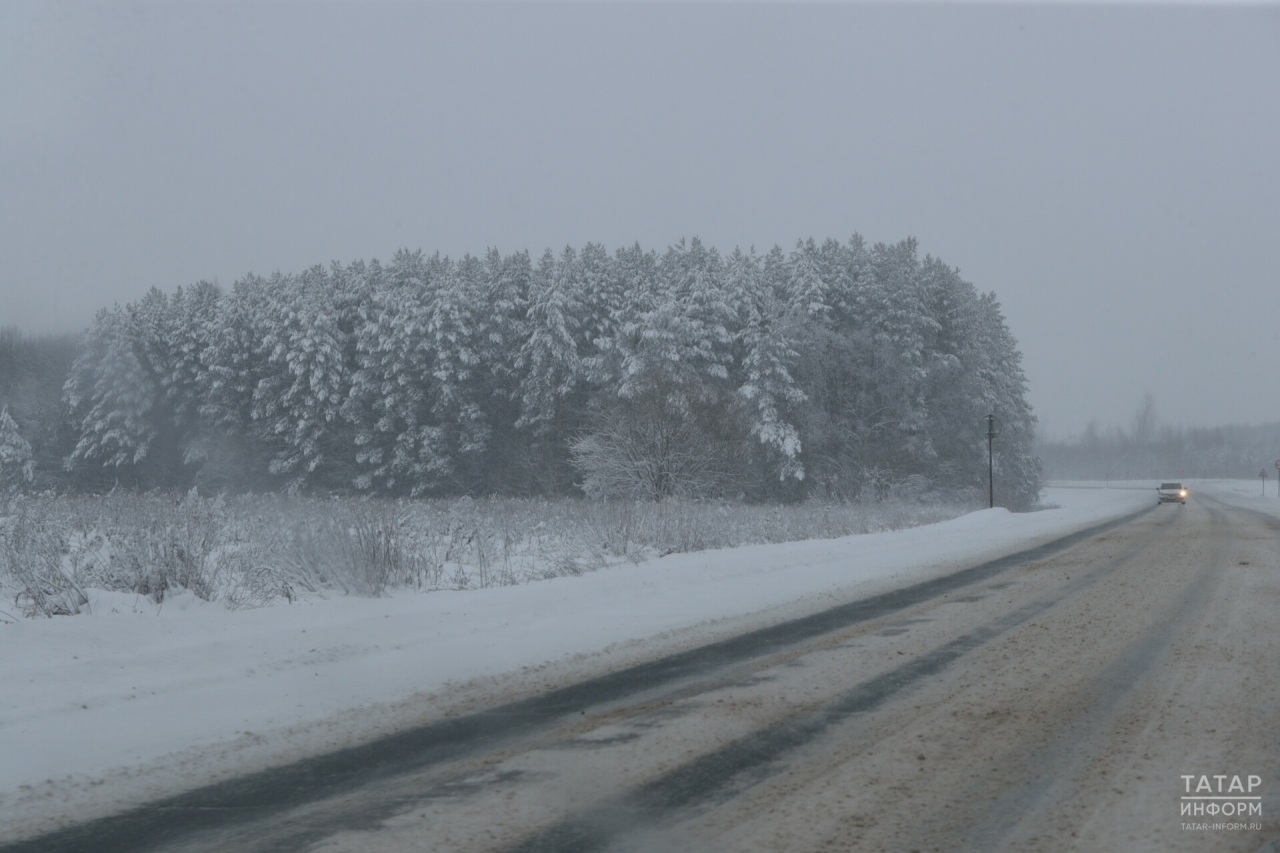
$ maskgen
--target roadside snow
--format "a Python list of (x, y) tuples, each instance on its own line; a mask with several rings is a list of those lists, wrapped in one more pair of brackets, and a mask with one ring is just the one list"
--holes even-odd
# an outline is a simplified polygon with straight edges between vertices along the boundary
[(1266, 494), (1262, 494), (1261, 478), (1253, 480), (1213, 480), (1191, 481), (1190, 486), (1193, 492), (1197, 490), (1203, 491), (1211, 497), (1218, 498), (1232, 505), (1260, 511), (1273, 516), (1280, 516), (1280, 497), (1277, 496), (1275, 479), (1272, 474), (1280, 474), (1275, 468), (1268, 471), (1269, 478), (1266, 482)]
[(242, 611), (204, 604), (188, 594), (167, 599), (161, 608), (130, 595), (93, 592), (90, 615), (0, 624), (0, 839), (20, 837), (256, 769), (549, 687), (947, 572), (1030, 546), (1149, 504), (1154, 498), (1135, 489), (1050, 488), (1044, 502), (1057, 508), (1024, 515), (989, 509), (942, 523), (888, 533), (683, 554), (530, 585), (372, 599), (344, 598)]

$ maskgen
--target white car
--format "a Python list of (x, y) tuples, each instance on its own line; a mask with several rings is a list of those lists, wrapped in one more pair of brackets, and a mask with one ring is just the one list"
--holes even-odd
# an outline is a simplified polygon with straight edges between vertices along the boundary
[(1173, 502), (1178, 502), (1185, 505), (1188, 491), (1180, 482), (1164, 482), (1158, 488), (1158, 504)]

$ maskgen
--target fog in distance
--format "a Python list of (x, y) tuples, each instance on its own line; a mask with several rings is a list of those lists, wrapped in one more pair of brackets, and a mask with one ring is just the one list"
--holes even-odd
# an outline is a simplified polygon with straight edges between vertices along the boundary
[(1280, 157), (1280, 6), (1012, 6), (717, 4), (76, 4), (8, 2), (0, 10), (0, 324), (36, 333), (84, 328), (98, 307), (209, 278), (227, 286), (246, 273), (296, 272), (315, 263), (389, 257), (401, 246), (458, 255), (601, 243), (658, 249), (693, 235), (723, 251), (860, 233), (873, 243), (913, 236), (984, 290), (996, 290), (1024, 354), (1032, 402), (1050, 436), (1078, 433), (1090, 419), (1125, 424), (1146, 391), (1155, 396), (1161, 420), (1186, 426), (1280, 420)]

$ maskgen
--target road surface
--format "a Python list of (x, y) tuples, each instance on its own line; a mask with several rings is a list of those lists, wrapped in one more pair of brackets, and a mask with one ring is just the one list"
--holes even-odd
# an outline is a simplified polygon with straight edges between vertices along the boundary
[(1280, 522), (1203, 495), (1185, 505), (1154, 507), (1030, 552), (506, 705), (446, 720), (369, 745), (216, 786), (39, 839), (1, 847), (0, 852), (110, 851), (453, 851), (481, 853), (608, 851), (1241, 851), (1269, 850), (1280, 833)]

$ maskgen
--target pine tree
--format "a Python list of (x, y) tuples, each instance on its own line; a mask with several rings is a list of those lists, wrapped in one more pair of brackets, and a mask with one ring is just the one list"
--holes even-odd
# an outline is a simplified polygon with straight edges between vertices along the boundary
[(174, 427), (186, 463), (203, 462), (208, 454), (208, 432), (202, 420), (203, 391), (209, 384), (205, 359), (216, 333), (222, 295), (220, 289), (212, 283), (201, 281), (187, 288), (178, 287), (170, 303), (169, 343), (168, 360), (160, 383), (168, 400)]
[(603, 245), (589, 242), (580, 253), (578, 269), (579, 288), (584, 310), (578, 347), (579, 355), (584, 362), (589, 362), (601, 352), (602, 342), (611, 338), (615, 330), (626, 299), (626, 295), (617, 264), (610, 256)]
[(780, 246), (775, 243), (765, 255), (762, 262), (762, 285), (777, 303), (785, 306), (791, 302), (791, 289), (792, 275), (787, 256)]
[(528, 311), (533, 270), (527, 251), (503, 257), (496, 248), (488, 251), (485, 258), (481, 300), (489, 309), (482, 314), (479, 341), (481, 362), (489, 366), (491, 386), (487, 393), (498, 400), (507, 401), (513, 399), (519, 380), (517, 364), (518, 354), (528, 333), (525, 322)]
[(332, 302), (333, 287), (323, 267), (314, 267), (298, 277), (273, 276), (265, 306), (264, 332), (260, 345), (265, 354), (264, 374), (254, 389), (252, 414), (271, 450), (269, 473), (283, 477), (289, 489), (298, 489), (317, 481), (325, 463), (339, 461), (332, 458), (328, 433), (334, 424), (348, 392), (344, 358), (345, 343)]
[(624, 397), (634, 396), (659, 385), (685, 397), (702, 397), (718, 386), (723, 390), (732, 358), (730, 327), (736, 320), (720, 284), (722, 273), (718, 252), (705, 249), (696, 237), (687, 246), (684, 240), (669, 249), (658, 264), (656, 281), (642, 295), (619, 327), (615, 346), (619, 357), (617, 394)]
[(590, 493), (661, 498), (679, 494), (713, 494), (727, 487), (733, 467), (731, 448), (738, 440), (729, 411), (732, 399), (728, 368), (732, 364), (734, 315), (722, 286), (723, 270), (719, 255), (696, 239), (670, 247), (656, 267), (657, 278), (623, 309), (615, 335), (601, 350), (603, 373), (608, 382), (597, 405), (595, 430), (573, 444), (575, 460), (586, 475), (584, 487)]
[(1026, 378), (1021, 366), (1021, 356), (1016, 341), (1009, 330), (994, 294), (986, 293), (980, 299), (978, 339), (982, 341), (988, 354), (985, 374), (988, 410), (1001, 419), (1002, 425), (995, 456), (996, 484), (1004, 493), (1000, 499), (1002, 504), (1014, 509), (1029, 509), (1038, 499), (1042, 483), (1041, 461), (1033, 450), (1036, 419), (1026, 398)]
[(895, 474), (911, 473), (915, 467), (928, 464), (933, 454), (927, 432), (927, 412), (924, 395), (926, 340), (936, 322), (929, 317), (922, 298), (916, 240), (911, 238), (894, 245), (878, 244), (872, 251), (873, 279), (866, 291), (866, 299), (862, 307), (866, 310), (874, 344), (874, 379), (876, 386), (877, 409), (885, 414), (889, 431), (881, 438), (893, 448), (889, 464)]
[(33, 482), (35, 478), (35, 467), (31, 445), (21, 434), (6, 405), (0, 409), (0, 493), (15, 491)]
[(528, 252), (523, 251), (505, 257), (495, 248), (490, 248), (485, 255), (480, 301), (488, 309), (480, 313), (477, 339), (478, 357), (484, 371), (477, 377), (476, 395), (492, 434), (484, 458), (476, 467), (483, 473), (484, 482), (477, 487), (487, 493), (526, 494), (534, 490), (532, 483), (537, 464), (531, 459), (529, 432), (515, 428), (520, 416), (522, 386), (517, 361), (526, 337), (525, 319), (527, 315), (533, 271)]
[(847, 246), (829, 237), (816, 252), (818, 272), (824, 284), (824, 300), (828, 308), (828, 315), (833, 327), (848, 324), (856, 301), (855, 283), (866, 274), (863, 268), (863, 256), (866, 252), (861, 249), (861, 238), (854, 233)]
[(428, 321), (426, 261), (421, 252), (398, 251), (383, 280), (362, 308), (361, 322), (356, 332), (356, 367), (347, 398), (342, 405), (343, 417), (355, 427), (356, 469), (353, 484), (360, 489), (412, 492), (434, 473), (424, 462), (423, 445), (439, 439), (429, 422), (429, 379), (431, 359), (426, 337)]
[(738, 364), (738, 386), (735, 392), (745, 409), (749, 432), (772, 454), (779, 479), (804, 479), (804, 469), (800, 457), (802, 441), (789, 413), (807, 399), (792, 376), (791, 369), (798, 357), (785, 333), (780, 310), (764, 282), (755, 258), (735, 249), (728, 262), (725, 277), (726, 298), (737, 314)]
[(440, 485), (470, 493), (478, 491), (483, 479), (480, 468), (489, 445), (491, 430), (482, 405), (480, 294), (481, 271), (465, 257), (463, 263), (456, 266), (443, 259), (439, 274), (432, 276), (427, 326), (427, 343), (432, 356), (431, 415), (439, 431), (440, 443), (425, 449), (433, 455), (431, 463), (436, 469), (449, 474), (450, 483)]
[(976, 289), (961, 278), (958, 272), (929, 255), (921, 266), (922, 292), (929, 315), (936, 323), (927, 343), (925, 391), (929, 439), (938, 457), (931, 476), (938, 485), (955, 493), (966, 488), (975, 489), (985, 474), (985, 443), (975, 438), (988, 396), (980, 368), (989, 357), (983, 340), (977, 337), (980, 305)]
[(521, 411), (516, 427), (529, 429), (544, 438), (554, 430), (564, 429), (560, 421), (565, 400), (574, 395), (583, 379), (584, 372), (578, 348), (586, 329), (584, 298), (575, 251), (567, 246), (558, 260), (547, 249), (532, 277), (525, 328), (525, 340), (515, 364), (522, 378)]
[(137, 353), (139, 335), (134, 322), (126, 310), (116, 306), (98, 312), (86, 338), (84, 351), (76, 361), (64, 387), (64, 396), (79, 434), (77, 443), (66, 463), (69, 469), (80, 461), (119, 470), (135, 466), (147, 457), (157, 434), (153, 417), (156, 401), (162, 392), (147, 373)]
[(197, 374), (199, 435), (186, 449), (186, 460), (201, 464), (196, 480), (202, 487), (218, 491), (258, 488), (266, 486), (270, 456), (267, 438), (253, 417), (255, 392), (259, 383), (268, 376), (267, 356), (263, 342), (268, 311), (267, 281), (251, 274), (236, 282), (228, 293), (219, 300), (217, 309), (205, 330), (197, 337), (202, 343)]
[(788, 259), (788, 291), (790, 299), (789, 309), (793, 315), (808, 322), (825, 323), (829, 320), (831, 312), (827, 285), (822, 276), (821, 262), (815, 242), (810, 238), (807, 243), (798, 241), (796, 248)]

